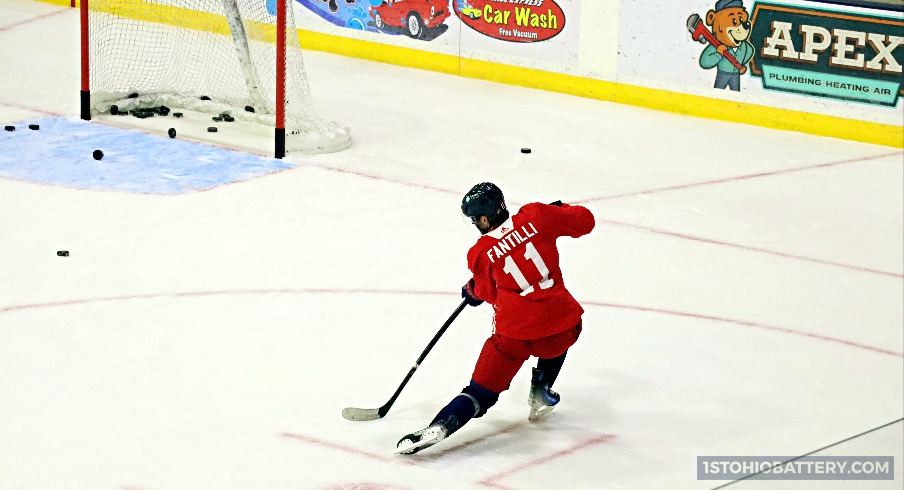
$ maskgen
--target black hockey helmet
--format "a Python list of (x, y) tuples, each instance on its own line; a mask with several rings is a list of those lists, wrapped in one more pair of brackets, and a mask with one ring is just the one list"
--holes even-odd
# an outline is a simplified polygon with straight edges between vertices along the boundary
[(503, 220), (507, 218), (508, 214), (502, 191), (493, 183), (485, 182), (473, 186), (466, 195), (462, 198), (461, 208), (462, 214), (470, 219), (472, 223), (476, 223), (480, 216), (486, 216), (491, 223), (504, 216)]

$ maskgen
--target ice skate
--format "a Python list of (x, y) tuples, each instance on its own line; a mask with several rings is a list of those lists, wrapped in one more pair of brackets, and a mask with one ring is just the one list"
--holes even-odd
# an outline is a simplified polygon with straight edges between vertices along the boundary
[(560, 400), (559, 394), (549, 389), (548, 384), (544, 379), (545, 377), (543, 372), (533, 367), (533, 373), (528, 400), (530, 406), (529, 421), (534, 422), (544, 417), (554, 409), (554, 407)]
[(447, 427), (441, 423), (437, 423), (430, 426), (407, 435), (402, 438), (397, 444), (396, 454), (401, 454), (410, 455), (433, 445), (445, 439), (448, 433)]

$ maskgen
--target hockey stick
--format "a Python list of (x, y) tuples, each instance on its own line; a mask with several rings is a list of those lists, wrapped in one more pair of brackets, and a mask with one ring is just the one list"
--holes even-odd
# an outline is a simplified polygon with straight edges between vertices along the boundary
[[(419, 366), (444, 333), (465, 307), (468, 299), (464, 299), (442, 326), (421, 354), (391, 398), (382, 406), (378, 408), (371, 408), (367, 409), (363, 408), (347, 407), (342, 410), (342, 416), (348, 420), (355, 421), (364, 421), (375, 420), (384, 417), (398, 397), (403, 389)], [(560, 199), (549, 204), (555, 206), (563, 205)]]
[(393, 395), (384, 405), (378, 408), (361, 408), (347, 407), (342, 410), (342, 415), (345, 419), (353, 421), (366, 421), (378, 419), (384, 417), (396, 400), (414, 373), (430, 351), (467, 304), (467, 300), (463, 300), (442, 326), (421, 354)]

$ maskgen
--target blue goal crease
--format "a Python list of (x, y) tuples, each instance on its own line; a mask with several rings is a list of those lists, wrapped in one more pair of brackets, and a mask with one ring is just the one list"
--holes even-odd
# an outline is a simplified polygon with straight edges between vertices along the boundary
[[(126, 130), (66, 117), (48, 117), (16, 123), (14, 131), (0, 131), (0, 176), (25, 181), (85, 189), (161, 194), (179, 194), (199, 191), (294, 167), (289, 162), (167, 137)], [(100, 149), (103, 153), (101, 160), (94, 160), (93, 152)], [(39, 125), (39, 130), (29, 129), (29, 125)]]

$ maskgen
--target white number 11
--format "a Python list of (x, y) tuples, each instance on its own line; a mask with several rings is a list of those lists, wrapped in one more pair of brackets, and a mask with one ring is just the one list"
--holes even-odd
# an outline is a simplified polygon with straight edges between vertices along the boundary
[[(554, 280), (549, 277), (549, 270), (533, 244), (528, 241), (526, 248), (524, 257), (529, 260), (533, 261), (542, 277), (538, 284), (541, 289), (546, 289), (553, 286)], [(534, 291), (534, 286), (528, 283), (522, 272), (515, 263), (514, 259), (508, 255), (505, 260), (505, 264), (503, 271), (511, 275), (514, 279), (522, 291), (519, 295), (524, 296)]]

